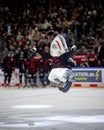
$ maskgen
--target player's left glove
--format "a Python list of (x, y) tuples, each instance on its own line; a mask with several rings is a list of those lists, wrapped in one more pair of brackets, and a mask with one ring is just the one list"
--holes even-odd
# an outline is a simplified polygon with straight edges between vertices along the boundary
[(73, 66), (76, 66), (76, 61), (74, 60), (70, 57), (68, 60), (68, 62), (71, 62)]

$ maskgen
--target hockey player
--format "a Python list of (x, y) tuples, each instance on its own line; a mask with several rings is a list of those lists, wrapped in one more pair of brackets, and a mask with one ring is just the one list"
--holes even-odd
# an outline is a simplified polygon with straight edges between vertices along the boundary
[(58, 86), (59, 90), (65, 93), (66, 92), (69, 90), (72, 84), (72, 80), (74, 75), (73, 74), (72, 70), (71, 69), (72, 66), (76, 66), (76, 63), (73, 58), (74, 55), (76, 50), (76, 46), (74, 44), (70, 49), (69, 46), (66, 42), (65, 38), (62, 35), (58, 34), (54, 39), (51, 44), (50, 49), (50, 53), (53, 58), (53, 67), (48, 77), (49, 81), (51, 81), (53, 83), (58, 84)]
[(19, 57), (18, 63), (19, 73), (19, 82), (20, 86), (18, 87), (22, 87), (23, 85), (23, 75), (24, 77), (24, 82), (26, 78), (25, 75), (25, 64), (24, 57), (24, 53), (25, 52), (21, 51)]
[(51, 69), (51, 65), (52, 59), (51, 61), (52, 58), (49, 51), (49, 47), (48, 46), (44, 46), (44, 49), (42, 53), (41, 54), (42, 57), (41, 58), (39, 61), (40, 61), (39, 64), (39, 77), (41, 82), (44, 87), (48, 86), (50, 82), (49, 83), (48, 76)]
[(2, 70), (4, 73), (4, 86), (5, 88), (7, 84), (9, 88), (10, 87), (11, 87), (10, 83), (11, 83), (12, 74), (15, 69), (14, 70), (15, 65), (14, 58), (13, 59), (13, 54), (12, 53), (8, 53), (2, 61), (1, 65), (2, 63)]
[(28, 61), (27, 70), (28, 78), (27, 76), (28, 80), (28, 86), (31, 85), (32, 89), (36, 84), (36, 77), (37, 67), (35, 58), (36, 52), (36, 48), (32, 48), (32, 45), (28, 53)]

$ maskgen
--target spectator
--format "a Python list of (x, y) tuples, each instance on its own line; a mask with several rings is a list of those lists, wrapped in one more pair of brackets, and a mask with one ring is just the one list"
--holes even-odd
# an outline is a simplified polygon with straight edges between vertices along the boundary
[[(56, 0), (51, 0), (53, 1), (48, 1), (48, 5), (46, 0), (43, 2), (40, 0), (36, 3), (36, 1), (32, 0), (31, 2), (25, 1), (15, 1), (11, 0), (11, 4), (7, 1), (0, 1), (0, 39), (1, 37), (5, 41), (7, 49), (7, 51), (12, 51), (14, 54), (19, 48), (19, 50), (24, 52), (25, 57), (28, 57), (27, 56), (28, 49), (34, 40), (36, 42), (37, 50), (38, 48), (39, 52), (43, 51), (44, 46), (48, 45), (49, 46), (52, 40), (56, 34), (61, 32), (66, 35), (68, 35), (70, 40), (69, 40), (72, 44), (75, 43), (79, 46), (78, 47), (80, 54), (87, 52), (90, 53), (95, 53), (94, 50), (95, 42), (97, 33), (99, 36), (98, 41), (101, 37), (103, 40), (103, 26), (104, 28), (103, 19), (104, 15), (103, 6), (103, 2), (102, 0), (96, 1), (91, 1), (90, 5), (88, 1), (68, 1), (64, 0), (62, 1), (58, 1), (58, 5)], [(85, 49), (82, 51), (80, 50), (81, 46), (85, 46)]]
[(104, 66), (104, 41), (101, 41), (101, 45), (98, 55), (98, 60), (100, 61), (100, 65), (103, 66)]
[(83, 45), (84, 46), (80, 46), (82, 47), (78, 49), (76, 53), (79, 54), (89, 54), (89, 53), (86, 47)]

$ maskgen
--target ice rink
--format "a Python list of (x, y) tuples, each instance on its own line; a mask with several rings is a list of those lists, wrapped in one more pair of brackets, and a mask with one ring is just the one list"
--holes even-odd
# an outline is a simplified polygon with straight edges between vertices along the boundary
[(51, 88), (47, 87), (49, 88), (24, 88), (26, 89), (20, 88), (21, 89), (15, 88), (0, 88), (0, 130), (51, 130), (104, 130), (104, 88), (71, 88), (67, 93), (63, 93), (61, 92), (56, 88)]

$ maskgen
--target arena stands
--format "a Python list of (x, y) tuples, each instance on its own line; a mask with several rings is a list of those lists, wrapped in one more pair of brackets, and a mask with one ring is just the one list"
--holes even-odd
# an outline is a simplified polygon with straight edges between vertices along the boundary
[[(100, 50), (104, 44), (104, 7), (103, 0), (98, 0), (100, 1), (94, 0), (91, 1), (87, 0), (78, 0), (80, 1), (72, 0), (50, 0), (52, 1), (46, 0), (21, 0), (9, 0), (11, 1), (5, 0), (0, 0), (0, 60), (2, 61), (5, 56), (6, 56), (8, 52), (13, 54), (17, 61), (18, 57), (21, 53), (21, 50), (24, 54), (24, 59), (27, 58), (28, 49), (35, 45), (40, 55), (42, 56), (45, 46), (50, 47), (50, 44), (56, 34), (60, 33), (65, 37), (67, 38), (67, 43), (68, 41), (71, 45), (76, 44), (78, 48), (77, 52), (76, 53), (77, 66), (83, 67), (96, 66), (104, 66), (103, 62), (104, 58), (104, 54), (99, 60), (99, 53), (101, 56)], [(15, 66), (18, 67), (18, 63), (16, 63)], [(83, 56), (85, 57), (83, 60)]]

